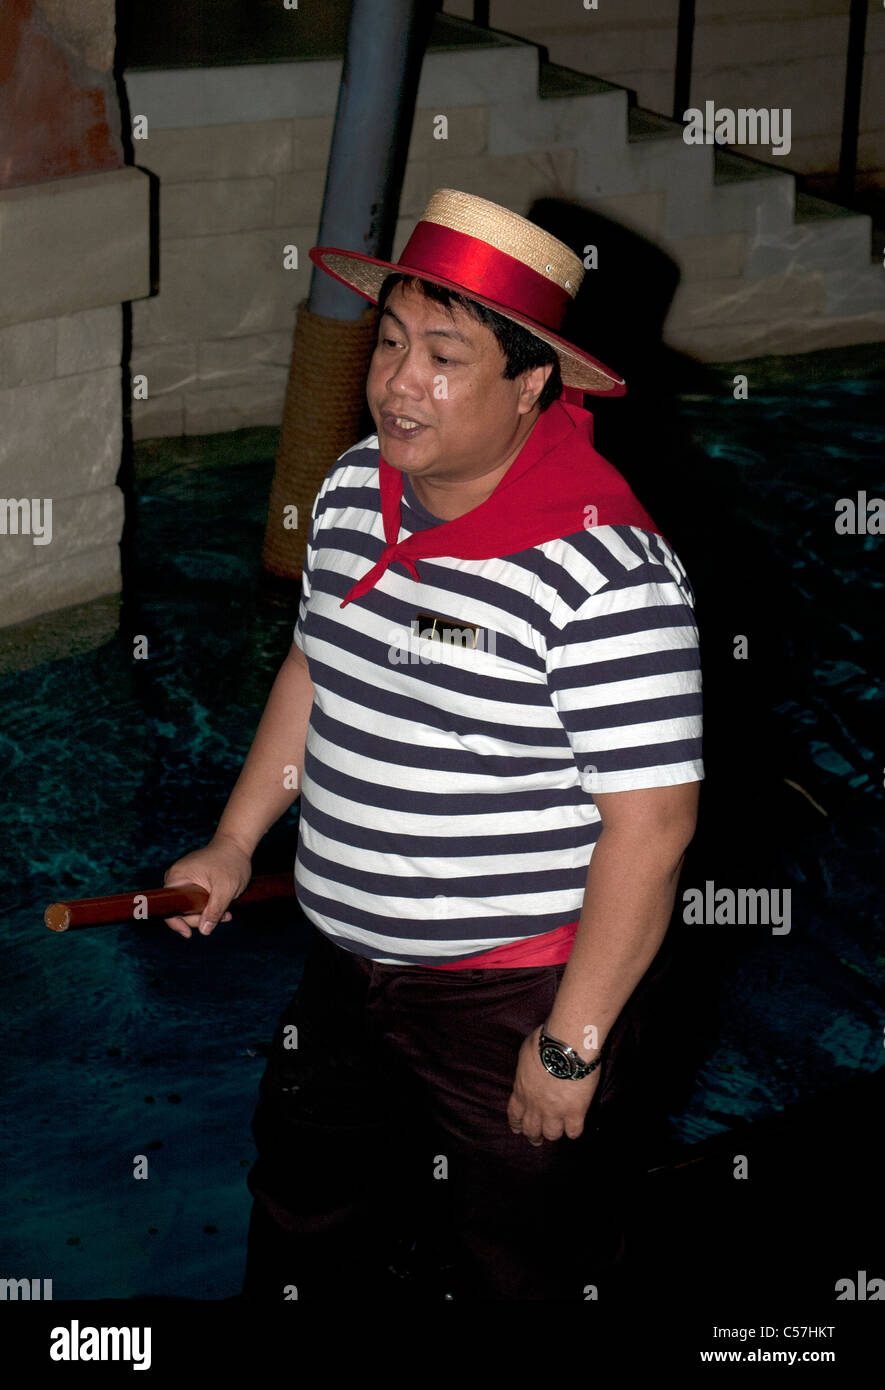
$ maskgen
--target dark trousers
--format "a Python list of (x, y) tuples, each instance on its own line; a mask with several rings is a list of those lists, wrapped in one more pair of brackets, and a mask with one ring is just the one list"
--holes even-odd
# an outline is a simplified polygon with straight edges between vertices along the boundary
[(414, 1236), (435, 1265), (450, 1265), (451, 1297), (478, 1300), (582, 1300), (615, 1287), (623, 1251), (624, 1160), (605, 1141), (605, 1101), (614, 1091), (617, 1046), (610, 1050), (581, 1137), (533, 1144), (509, 1128), (506, 1112), (522, 1041), (549, 1013), (565, 966), (438, 972), (377, 963), (337, 946), (315, 929), (300, 985), (278, 1024), (252, 1123), (259, 1156), (247, 1179), (253, 1200), (244, 1295), (257, 1301), (390, 1298), (393, 1281), (385, 1277), (394, 1250)]

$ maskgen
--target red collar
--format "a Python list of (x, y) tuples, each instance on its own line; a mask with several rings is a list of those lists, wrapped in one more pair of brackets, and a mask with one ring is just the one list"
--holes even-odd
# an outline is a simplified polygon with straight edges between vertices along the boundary
[(400, 561), (417, 582), (416, 560), (443, 556), (461, 559), (485, 559), (511, 555), (545, 542), (604, 525), (629, 525), (661, 534), (622, 476), (592, 446), (592, 415), (583, 408), (557, 400), (539, 417), (516, 459), (488, 499), (462, 516), (400, 539), (403, 474), (379, 457), (379, 483), (386, 544), (377, 563), (352, 588), (341, 603), (341, 607), (372, 589), (392, 562)]

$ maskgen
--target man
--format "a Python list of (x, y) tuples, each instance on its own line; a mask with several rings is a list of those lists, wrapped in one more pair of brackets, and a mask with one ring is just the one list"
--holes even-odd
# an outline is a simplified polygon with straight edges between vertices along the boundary
[(275, 683), (250, 752), (210, 846), (174, 864), (165, 881), (201, 883), (211, 894), (203, 913), (169, 920), (179, 933), (210, 932), (248, 880), (255, 844), (294, 799), (292, 768), (302, 795), (295, 880), (300, 903), (316, 929), (300, 987), (278, 1025), (254, 1122), (259, 1158), (248, 1180), (254, 1199), (245, 1293), (255, 1299), (379, 1297), (379, 1266), (400, 1230), (444, 1233), (455, 1264), (456, 1299), (570, 1299), (602, 1296), (618, 1233), (590, 1105), (618, 1081), (617, 1033), (623, 1010), (656, 956), (668, 926), (684, 852), (694, 832), (701, 764), (700, 675), (691, 591), (679, 561), (619, 474), (597, 454), (579, 392), (624, 391), (620, 378), (559, 335), (561, 319), (583, 276), (579, 259), (557, 240), (505, 208), (453, 190), (437, 191), (396, 266), (336, 248), (313, 248), (315, 262), (382, 306), (366, 392), (377, 431), (331, 466), (312, 509), (296, 638)]

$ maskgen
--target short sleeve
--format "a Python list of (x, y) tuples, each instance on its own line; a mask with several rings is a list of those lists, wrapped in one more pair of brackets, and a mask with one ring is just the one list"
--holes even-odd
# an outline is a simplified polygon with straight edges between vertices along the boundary
[(625, 582), (607, 586), (584, 601), (548, 638), (546, 659), (549, 694), (567, 734), (585, 791), (592, 794), (679, 784), (703, 779), (702, 744), (702, 704), (699, 641), (687, 585), (633, 573)]
[(315, 539), (318, 508), (324, 489), (320, 489), (314, 501), (308, 527), (308, 534), (302, 569), (300, 598), (298, 615), (293, 632), (293, 641), (304, 653), (304, 628), (311, 594), (313, 569), (315, 561)]

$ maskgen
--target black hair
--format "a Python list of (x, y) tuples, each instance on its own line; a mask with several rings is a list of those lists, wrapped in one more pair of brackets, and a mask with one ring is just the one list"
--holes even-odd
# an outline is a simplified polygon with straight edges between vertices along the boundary
[(393, 271), (384, 281), (378, 294), (379, 311), (383, 309), (390, 292), (400, 282), (406, 287), (413, 286), (431, 300), (448, 309), (459, 308), (492, 331), (506, 359), (504, 379), (513, 380), (523, 372), (537, 366), (552, 365), (552, 370), (536, 403), (542, 412), (562, 394), (563, 387), (558, 358), (554, 349), (516, 323), (476, 301), (429, 281)]

